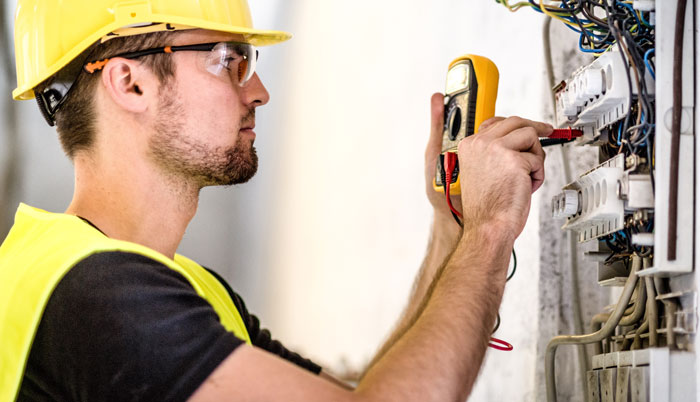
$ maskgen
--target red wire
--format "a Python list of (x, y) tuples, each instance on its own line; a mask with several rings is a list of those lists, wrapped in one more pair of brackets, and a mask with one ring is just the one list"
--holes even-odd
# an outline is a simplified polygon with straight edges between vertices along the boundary
[(491, 337), (490, 341), (488, 346), (495, 349), (503, 351), (511, 351), (513, 350), (513, 346), (507, 342), (499, 339)]
[(445, 178), (445, 192), (448, 205), (451, 211), (457, 216), (461, 219), (462, 215), (456, 210), (452, 204), (450, 196), (450, 187), (453, 173), (456, 165), (457, 155), (452, 152), (446, 152), (445, 155), (445, 169), (446, 173)]

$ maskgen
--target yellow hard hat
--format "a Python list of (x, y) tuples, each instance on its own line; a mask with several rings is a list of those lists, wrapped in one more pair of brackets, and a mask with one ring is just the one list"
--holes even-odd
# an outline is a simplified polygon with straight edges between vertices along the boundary
[(196, 28), (240, 34), (244, 36), (246, 41), (257, 46), (271, 45), (289, 39), (291, 35), (285, 32), (254, 29), (247, 0), (29, 0), (19, 0), (15, 20), (15, 50), (18, 87), (13, 91), (13, 97), (18, 100), (26, 100), (35, 98), (33, 88), (59, 71), (98, 40), (114, 36), (120, 36), (173, 29), (189, 29)]

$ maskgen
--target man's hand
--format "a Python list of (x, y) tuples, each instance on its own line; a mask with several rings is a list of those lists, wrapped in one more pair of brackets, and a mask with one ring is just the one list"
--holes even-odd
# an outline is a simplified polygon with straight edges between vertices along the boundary
[[(458, 233), (459, 228), (453, 218), (447, 203), (445, 193), (434, 191), (433, 184), (436, 173), (436, 166), (438, 158), (441, 152), (444, 121), (444, 95), (440, 93), (434, 93), (431, 98), (431, 116), (430, 135), (425, 154), (425, 172), (426, 194), (434, 210), (436, 224), (441, 223), (445, 226), (449, 227), (451, 231)], [(451, 196), (453, 206), (461, 213), (461, 202), (459, 194)]]
[[(451, 196), (453, 206), (463, 214), (467, 226), (491, 222), (504, 224), (510, 228), (514, 239), (521, 232), (529, 211), (530, 195), (541, 185), (544, 178), (544, 154), (537, 137), (551, 135), (551, 125), (515, 117), (508, 118), (494, 117), (483, 122), (478, 129), (477, 134), (469, 137), (460, 143), (458, 156), (460, 169), (461, 196)], [(434, 93), (431, 99), (431, 124), (430, 135), (425, 154), (425, 173), (426, 193), (434, 211), (436, 224), (442, 223), (443, 229), (450, 230), (456, 227), (443, 193), (436, 192), (433, 187), (437, 160), (441, 152), (444, 120), (444, 94)], [(463, 212), (463, 205), (469, 205), (468, 209)]]
[(458, 148), (461, 186), (461, 197), (465, 228), (491, 224), (506, 231), (510, 238), (515, 239), (523, 229), (530, 209), (531, 194), (540, 187), (544, 179), (544, 163), (545, 155), (538, 138), (550, 135), (553, 129), (551, 125), (545, 123), (532, 121), (518, 117), (509, 118), (494, 118), (484, 122), (476, 135), (468, 137), (461, 141)]

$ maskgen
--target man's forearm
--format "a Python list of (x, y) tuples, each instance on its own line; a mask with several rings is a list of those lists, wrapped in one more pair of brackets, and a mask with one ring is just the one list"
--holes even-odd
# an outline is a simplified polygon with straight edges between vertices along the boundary
[(402, 321), (410, 320), (414, 318), (425, 298), (431, 285), (436, 278), (437, 272), (443, 267), (454, 250), (461, 235), (461, 229), (452, 217), (436, 216), (432, 226), (431, 237), (427, 253), (415, 282), (411, 296)]
[(414, 323), (393, 343), (368, 371), (358, 387), (358, 392), (377, 397), (388, 389), (402, 390), (403, 395), (396, 395), (395, 400), (412, 400), (429, 401), (462, 400), (466, 398), (478, 373), (487, 346), (491, 324), (495, 319), (502, 296), (509, 253), (513, 240), (504, 236), (499, 237), (498, 232), (477, 229), (465, 234), (437, 279), (428, 289), (427, 300)]
[(409, 302), (393, 332), (387, 339), (367, 367), (366, 371), (374, 365), (386, 352), (406, 331), (414, 323), (426, 301), (426, 296), (431, 285), (437, 278), (439, 272), (444, 266), (448, 258), (454, 250), (461, 234), (461, 230), (455, 221), (450, 217), (436, 215), (432, 225), (431, 235), (426, 255), (414, 283)]

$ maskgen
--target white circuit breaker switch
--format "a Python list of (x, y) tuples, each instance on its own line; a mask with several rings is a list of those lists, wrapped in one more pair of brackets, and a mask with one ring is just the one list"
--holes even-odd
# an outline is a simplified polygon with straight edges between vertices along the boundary
[(633, 233), (631, 239), (632, 244), (645, 247), (650, 247), (654, 245), (654, 233)]
[(552, 212), (553, 218), (568, 217), (576, 215), (579, 211), (579, 201), (580, 193), (575, 190), (565, 190), (553, 198), (552, 205)]
[(595, 100), (596, 96), (603, 94), (605, 88), (604, 87), (605, 83), (603, 79), (604, 75), (603, 70), (592, 68), (582, 72), (580, 79), (580, 88), (581, 96), (584, 98), (585, 102), (590, 102)]
[(626, 201), (625, 206), (627, 210), (650, 209), (654, 209), (654, 195), (650, 176), (646, 174), (632, 174), (626, 173), (621, 181), (621, 193)]
[(633, 3), (633, 8), (640, 11), (651, 11), (655, 10), (655, 5), (656, 1), (654, 0), (634, 0)]
[(561, 94), (558, 100), (558, 111), (563, 115), (558, 122), (560, 126), (565, 125), (576, 120), (578, 113), (578, 109), (579, 109), (575, 103), (575, 94), (566, 92), (566, 93)]

